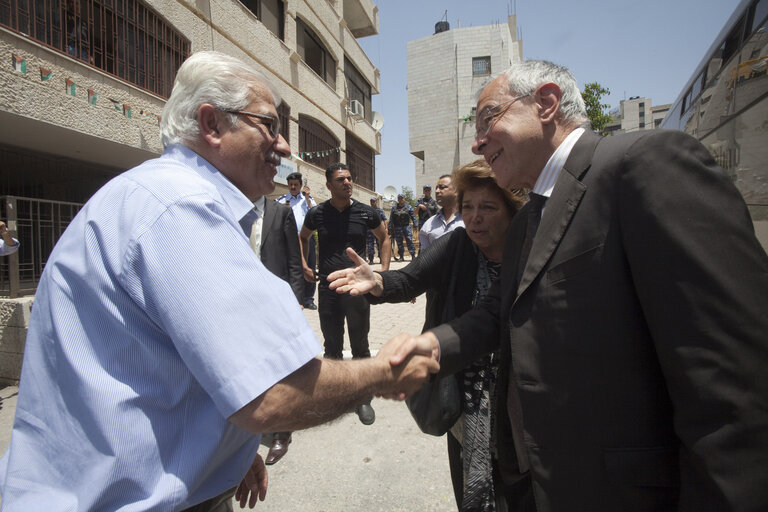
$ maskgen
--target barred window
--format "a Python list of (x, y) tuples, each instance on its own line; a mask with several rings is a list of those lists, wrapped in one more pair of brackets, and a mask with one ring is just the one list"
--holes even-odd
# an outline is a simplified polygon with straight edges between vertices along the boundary
[(348, 131), (346, 134), (346, 162), (356, 183), (371, 190), (375, 190), (375, 156), (372, 150)]
[(319, 122), (307, 116), (300, 114), (298, 122), (299, 126), (299, 153), (306, 155), (301, 158), (323, 169), (327, 168), (330, 164), (340, 161), (339, 142), (337, 138)]
[(176, 72), (190, 52), (190, 42), (166, 22), (150, 7), (138, 0), (0, 0), (0, 24), (18, 32), (25, 36), (71, 56), (165, 98), (170, 95)]
[(482, 76), (491, 74), (491, 63), (490, 56), (485, 56), (483, 57), (474, 57), (472, 61), (473, 72), (473, 76)]

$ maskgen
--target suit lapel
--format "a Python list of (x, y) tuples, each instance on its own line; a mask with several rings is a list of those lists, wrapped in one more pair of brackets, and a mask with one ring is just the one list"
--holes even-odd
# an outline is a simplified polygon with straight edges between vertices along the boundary
[(587, 188), (581, 180), (591, 164), (592, 156), (601, 137), (588, 130), (582, 135), (573, 148), (558, 178), (551, 197), (547, 200), (542, 218), (532, 246), (528, 260), (517, 290), (517, 297), (521, 296), (542, 270), (560, 242)]
[(276, 217), (277, 203), (273, 200), (267, 198), (265, 202), (264, 217), (262, 225), (261, 244), (262, 250), (269, 235), (272, 230), (272, 226)]

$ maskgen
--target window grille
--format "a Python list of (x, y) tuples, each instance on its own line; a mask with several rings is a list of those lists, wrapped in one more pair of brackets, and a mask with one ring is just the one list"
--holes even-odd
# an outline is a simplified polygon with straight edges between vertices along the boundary
[(347, 132), (346, 135), (346, 162), (356, 183), (371, 190), (375, 190), (375, 157), (373, 151), (358, 139)]
[(482, 57), (477, 57), (473, 58), (472, 62), (473, 72), (473, 76), (483, 76), (491, 74), (491, 65), (490, 56), (486, 56)]
[(190, 42), (166, 22), (153, 10), (139, 0), (0, 0), (0, 24), (18, 32), (23, 35), (165, 98), (170, 95), (177, 69), (190, 53)]
[(299, 150), (300, 154), (305, 154), (304, 160), (325, 170), (331, 163), (340, 162), (339, 140), (319, 122), (307, 116), (299, 114)]

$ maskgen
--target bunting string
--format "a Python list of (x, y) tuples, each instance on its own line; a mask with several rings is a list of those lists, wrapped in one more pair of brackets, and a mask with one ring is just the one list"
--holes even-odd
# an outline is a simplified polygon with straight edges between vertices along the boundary
[[(54, 71), (39, 64), (40, 76), (40, 82), (52, 82), (57, 81), (60, 85), (63, 80), (65, 94), (74, 97), (83, 97), (87, 96), (86, 100), (88, 104), (93, 106), (106, 103), (99, 96), (98, 92), (95, 89), (87, 88), (87, 95), (78, 92), (78, 87), (74, 80), (70, 78), (59, 78), (53, 81), (54, 75)], [(111, 105), (114, 110), (121, 113), (125, 117), (129, 119), (134, 119), (133, 112), (133, 108), (129, 105), (117, 99), (107, 98), (107, 105)], [(11, 65), (14, 71), (23, 75), (27, 75), (27, 70), (28, 64), (27, 59), (15, 53), (11, 53)], [(143, 109), (138, 110), (140, 115), (139, 118), (149, 119), (155, 121), (159, 124), (162, 118), (162, 116)]]
[(307, 152), (303, 152), (295, 153), (291, 156), (297, 158), (304, 160), (309, 160), (327, 157), (335, 154), (339, 154), (341, 151), (340, 147), (330, 149), (321, 151)]

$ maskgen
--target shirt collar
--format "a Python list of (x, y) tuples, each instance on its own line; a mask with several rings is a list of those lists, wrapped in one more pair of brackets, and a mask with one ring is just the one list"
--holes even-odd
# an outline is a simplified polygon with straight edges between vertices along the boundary
[(216, 188), (225, 204), (229, 207), (235, 219), (240, 219), (246, 215), (254, 208), (253, 203), (234, 185), (209, 162), (191, 149), (182, 145), (170, 145), (163, 153), (162, 158), (171, 158), (182, 163), (196, 171), (202, 178), (209, 182)]
[(550, 197), (558, 178), (573, 147), (580, 137), (586, 130), (581, 127), (571, 131), (550, 157), (538, 178), (531, 192), (547, 197)]
[(265, 207), (266, 203), (266, 196), (262, 196), (254, 201), (252, 206), (256, 209), (260, 216), (263, 216), (264, 214)]

